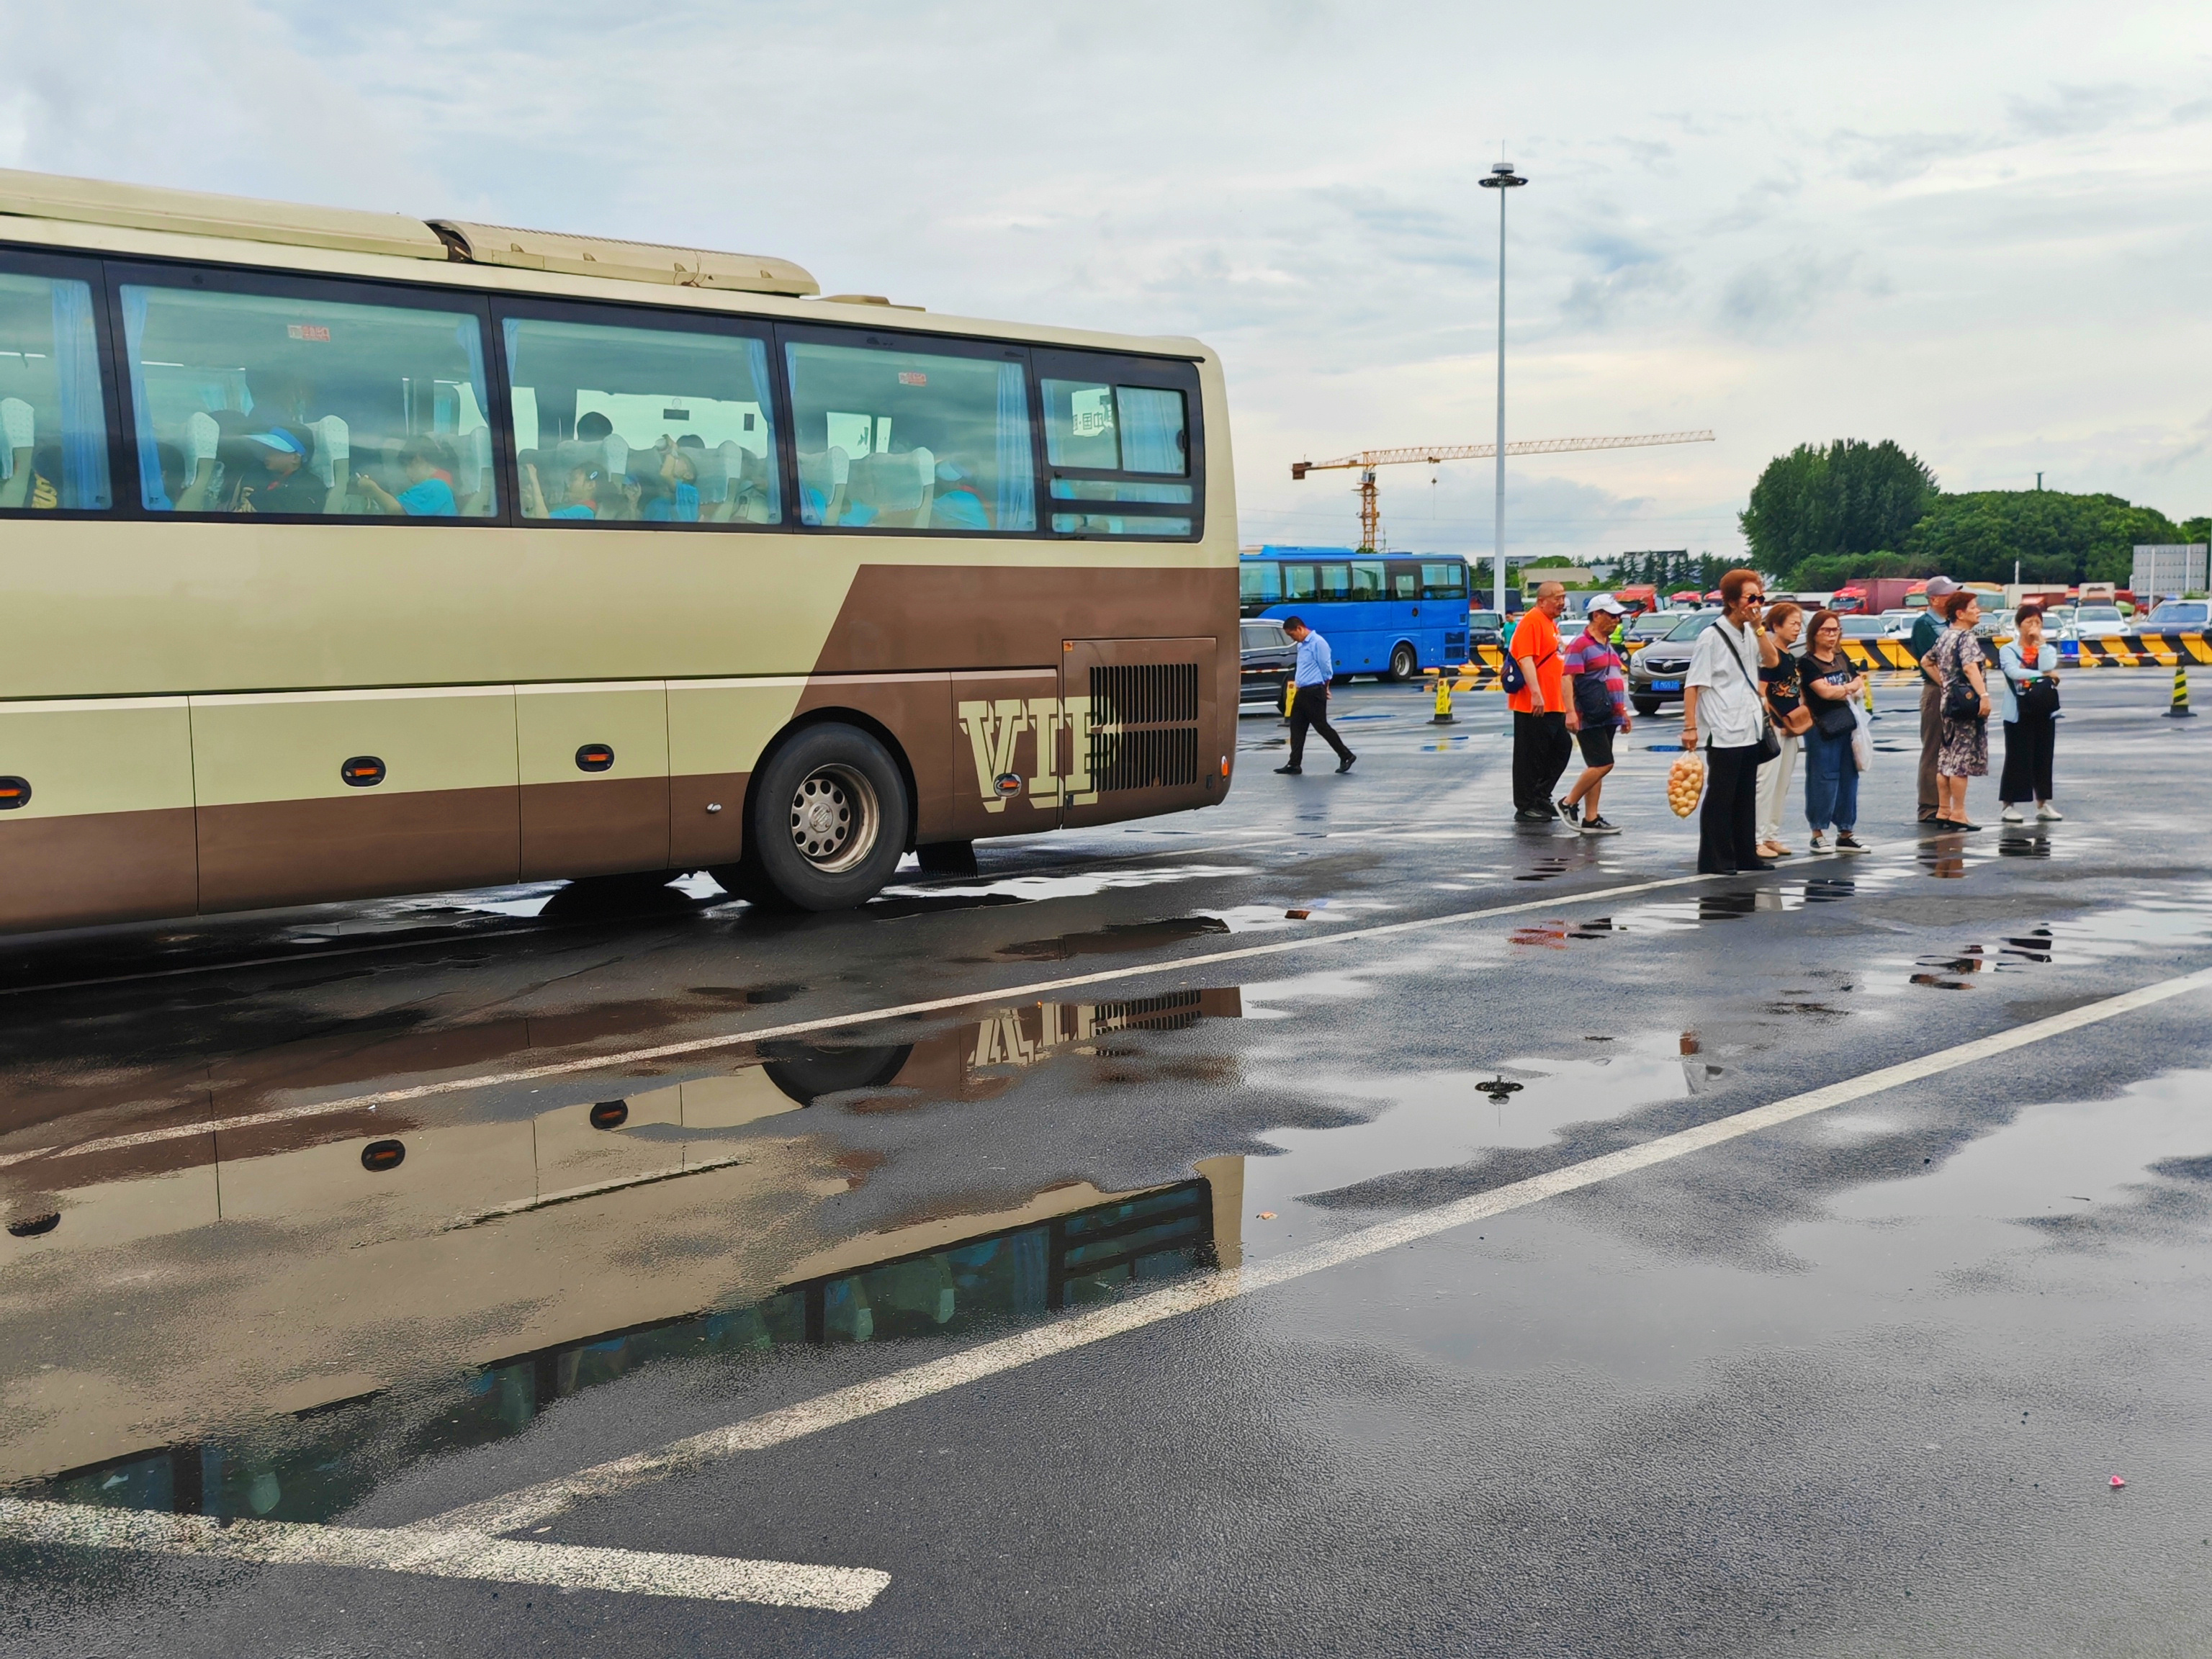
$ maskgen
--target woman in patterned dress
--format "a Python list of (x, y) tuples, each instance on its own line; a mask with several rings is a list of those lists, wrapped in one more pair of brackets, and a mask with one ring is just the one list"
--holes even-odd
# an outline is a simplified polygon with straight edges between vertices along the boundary
[[(1992, 708), (1984, 678), (1982, 643), (1974, 629), (1980, 617), (1977, 594), (1966, 589), (1941, 600), (1950, 625), (1928, 653), (1943, 690), (1943, 710), (1937, 758), (1939, 801), (1936, 827), (1948, 831), (1972, 831), (1981, 828), (1966, 817), (1967, 780), (1988, 774), (1987, 720)], [(1972, 693), (1973, 714), (1954, 714), (1954, 687), (1961, 684)]]

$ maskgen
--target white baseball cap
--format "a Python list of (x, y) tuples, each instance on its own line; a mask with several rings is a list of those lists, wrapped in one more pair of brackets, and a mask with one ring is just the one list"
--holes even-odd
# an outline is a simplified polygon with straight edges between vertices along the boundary
[(1601, 612), (1619, 616), (1630, 615), (1630, 609), (1611, 593), (1601, 593), (1595, 596), (1589, 601), (1586, 610), (1591, 613)]

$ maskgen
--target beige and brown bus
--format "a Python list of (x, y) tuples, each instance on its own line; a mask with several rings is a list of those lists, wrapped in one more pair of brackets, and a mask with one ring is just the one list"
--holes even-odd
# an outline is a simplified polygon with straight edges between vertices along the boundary
[(1230, 787), (1237, 676), (1235, 507), (1220, 366), (1200, 343), (974, 322), (819, 289), (803, 269), (768, 258), (0, 172), (0, 928), (15, 931), (554, 878), (653, 881), (700, 868), (752, 899), (817, 910), (863, 902), (913, 849), (927, 870), (966, 867), (975, 840), (1204, 806)]

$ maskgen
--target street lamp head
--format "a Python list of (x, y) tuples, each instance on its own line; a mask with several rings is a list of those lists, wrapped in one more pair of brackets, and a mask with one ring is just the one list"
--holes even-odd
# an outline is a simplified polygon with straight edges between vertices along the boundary
[(1479, 179), (1480, 186), (1486, 188), (1508, 188), (1523, 185), (1528, 182), (1526, 179), (1516, 174), (1511, 164), (1501, 162), (1493, 165), (1490, 175)]

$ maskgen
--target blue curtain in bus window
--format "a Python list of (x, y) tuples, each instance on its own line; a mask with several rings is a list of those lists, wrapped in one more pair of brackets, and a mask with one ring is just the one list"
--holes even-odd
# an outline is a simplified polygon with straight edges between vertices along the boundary
[(93, 328), (89, 285), (69, 280), (53, 283), (52, 305), (55, 359), (61, 432), (60, 505), (65, 508), (106, 508), (110, 503), (106, 425)]
[(1025, 382), (1022, 366), (1012, 362), (1000, 365), (998, 382), (996, 526), (1002, 530), (1034, 530), (1036, 526), (1034, 472), (1030, 446), (1030, 424), (1027, 410)]
[(137, 445), (143, 504), (149, 510), (168, 512), (174, 509), (164, 484), (142, 361), (149, 307), (148, 289), (126, 283), (122, 290), (126, 337), (125, 347), (133, 410), (137, 426)]
[(1185, 413), (1183, 395), (1177, 391), (1118, 386), (1117, 399), (1121, 425), (1122, 470), (1133, 472), (1182, 476), (1187, 470), (1184, 446)]

